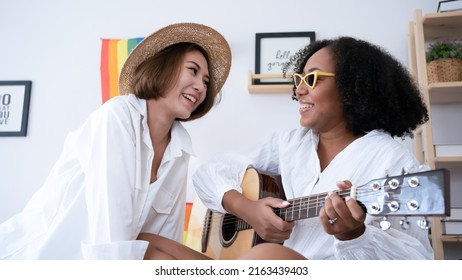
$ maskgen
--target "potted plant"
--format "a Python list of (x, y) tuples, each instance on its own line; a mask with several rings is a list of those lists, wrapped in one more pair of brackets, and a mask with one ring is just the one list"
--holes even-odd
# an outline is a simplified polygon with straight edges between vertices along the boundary
[(462, 43), (459, 41), (439, 41), (429, 45), (426, 54), (427, 65), (428, 83), (441, 82), (462, 81)]

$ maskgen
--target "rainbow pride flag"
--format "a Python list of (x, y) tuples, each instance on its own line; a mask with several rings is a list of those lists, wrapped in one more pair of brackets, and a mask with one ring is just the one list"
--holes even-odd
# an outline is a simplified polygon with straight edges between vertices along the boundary
[(102, 39), (101, 58), (100, 72), (101, 72), (102, 100), (102, 104), (113, 97), (118, 95), (118, 79), (120, 71), (127, 57), (133, 49), (143, 38), (134, 38), (130, 39)]

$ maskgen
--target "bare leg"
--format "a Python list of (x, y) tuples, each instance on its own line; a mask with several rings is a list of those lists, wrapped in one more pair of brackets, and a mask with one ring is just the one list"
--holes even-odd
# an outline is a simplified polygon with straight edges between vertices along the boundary
[(144, 258), (146, 260), (199, 260), (210, 260), (210, 258), (182, 244), (177, 242), (155, 234), (147, 233), (141, 233), (137, 239), (140, 240), (145, 240), (149, 242), (149, 245)]
[(253, 247), (237, 259), (247, 260), (251, 259), (258, 260), (307, 260), (304, 256), (293, 250), (289, 248), (283, 246), (279, 244), (271, 243), (263, 243)]
[[(145, 240), (149, 242), (149, 245), (144, 258), (146, 260), (212, 260), (207, 256), (202, 254), (180, 243), (155, 234), (147, 233), (141, 233), (137, 239), (140, 240)], [(252, 259), (257, 260), (302, 260), (306, 259), (304, 256), (291, 249), (275, 243), (263, 243), (253, 247), (238, 258), (242, 260), (248, 260)]]

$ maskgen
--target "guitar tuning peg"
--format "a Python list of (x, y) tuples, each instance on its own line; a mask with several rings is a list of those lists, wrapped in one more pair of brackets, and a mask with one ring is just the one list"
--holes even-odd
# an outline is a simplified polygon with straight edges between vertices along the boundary
[(418, 226), (422, 229), (428, 230), (430, 227), (430, 222), (426, 217), (422, 217), (424, 218), (418, 220), (417, 223)]
[(408, 230), (410, 227), (410, 223), (405, 216), (404, 218), (400, 220), (400, 225), (403, 230)]
[(422, 164), (418, 166), (414, 166), (409, 169), (409, 173), (422, 173), (420, 172), (430, 171), (431, 169), (429, 165), (425, 163), (426, 164)]
[(429, 171), (431, 169), (429, 165), (427, 164), (421, 164), (423, 165), (419, 165), (418, 170), (420, 172)]
[(386, 216), (384, 216), (382, 221), (380, 221), (380, 228), (385, 231), (386, 230), (387, 230), (391, 227), (391, 223), (388, 221)]

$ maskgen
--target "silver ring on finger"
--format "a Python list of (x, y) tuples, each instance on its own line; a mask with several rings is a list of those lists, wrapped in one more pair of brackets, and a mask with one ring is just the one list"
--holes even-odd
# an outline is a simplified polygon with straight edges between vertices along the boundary
[(332, 225), (337, 221), (338, 217), (337, 217), (333, 219), (328, 219), (329, 224)]

